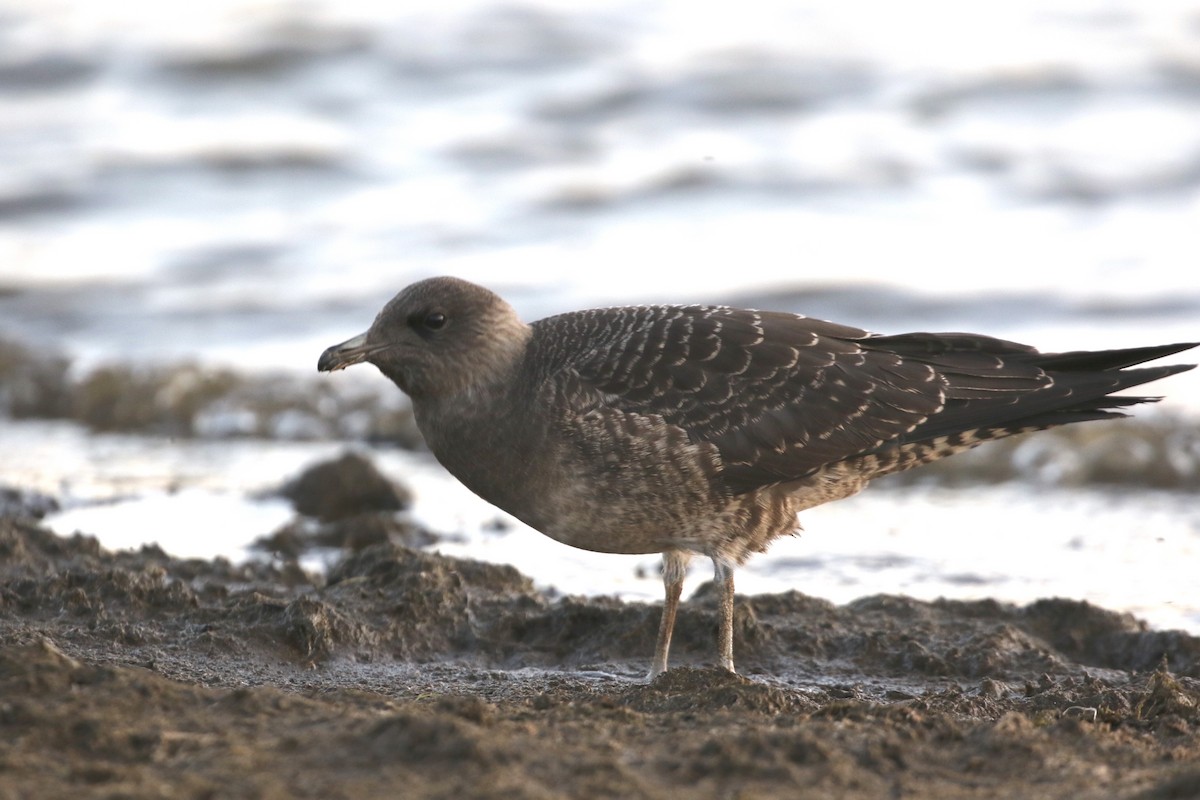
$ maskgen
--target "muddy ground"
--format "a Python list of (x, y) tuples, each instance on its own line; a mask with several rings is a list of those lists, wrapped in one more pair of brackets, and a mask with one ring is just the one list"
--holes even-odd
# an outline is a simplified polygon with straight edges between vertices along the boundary
[(841, 607), (797, 593), (737, 598), (736, 648), (741, 676), (712, 668), (716, 599), (705, 591), (685, 605), (677, 631), (672, 670), (650, 683), (643, 681), (658, 621), (655, 606), (542, 594), (512, 568), (446, 558), (397, 545), (402, 532), (366, 518), (341, 522), (349, 548), (324, 579), (304, 572), (286, 557), (248, 566), (172, 558), (155, 548), (114, 554), (85, 536), (57, 537), (27, 513), (0, 518), (0, 798), (219, 798), (629, 798), (652, 797), (1188, 798), (1200, 796), (1200, 639), (1182, 633), (1150, 631), (1134, 619), (1069, 600), (1046, 600), (1022, 608), (995, 602), (923, 602), (877, 595)]

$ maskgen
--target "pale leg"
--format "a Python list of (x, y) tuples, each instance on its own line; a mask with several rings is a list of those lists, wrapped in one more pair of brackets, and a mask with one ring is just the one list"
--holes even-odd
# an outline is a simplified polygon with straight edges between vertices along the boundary
[(663, 553), (663, 579), (665, 590), (665, 599), (658, 634), (654, 660), (648, 677), (652, 679), (667, 669), (670, 644), (690, 554), (679, 551), (670, 550)]
[(714, 578), (719, 594), (719, 615), (718, 660), (721, 667), (731, 672), (735, 672), (733, 657), (734, 586), (732, 565), (714, 559)]

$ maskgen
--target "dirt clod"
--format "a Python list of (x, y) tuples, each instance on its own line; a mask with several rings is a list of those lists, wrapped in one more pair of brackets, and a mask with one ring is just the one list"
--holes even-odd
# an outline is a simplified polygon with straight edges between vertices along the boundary
[(315, 517), (327, 522), (375, 511), (391, 512), (406, 509), (411, 503), (411, 492), (383, 475), (369, 459), (355, 453), (346, 453), (337, 459), (319, 463), (309, 468), (282, 489), (281, 494), (292, 501), (298, 513)]

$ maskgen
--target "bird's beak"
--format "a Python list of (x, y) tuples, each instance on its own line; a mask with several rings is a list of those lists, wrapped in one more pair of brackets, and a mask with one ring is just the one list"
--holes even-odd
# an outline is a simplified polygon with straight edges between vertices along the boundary
[(325, 372), (332, 372), (361, 362), (367, 359), (371, 353), (380, 348), (376, 346), (367, 346), (366, 341), (367, 334), (363, 333), (346, 341), (327, 348), (320, 356), (317, 366), (318, 371)]

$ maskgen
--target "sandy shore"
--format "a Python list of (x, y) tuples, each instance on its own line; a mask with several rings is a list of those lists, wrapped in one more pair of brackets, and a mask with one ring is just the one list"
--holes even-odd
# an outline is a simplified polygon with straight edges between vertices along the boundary
[(250, 798), (475, 797), (482, 798), (667, 797), (1178, 798), (1200, 796), (1200, 640), (1182, 633), (1148, 631), (1134, 619), (1073, 601), (1047, 600), (1021, 608), (988, 601), (923, 603), (896, 596), (872, 596), (842, 607), (796, 593), (737, 598), (737, 649), (743, 675), (727, 675), (708, 665), (715, 626), (715, 601), (705, 592), (685, 606), (677, 632), (675, 668), (649, 685), (643, 679), (658, 619), (656, 607), (612, 600), (546, 597), (513, 569), (412, 551), (387, 540), (349, 550), (324, 580), (290, 567), (172, 559), (156, 549), (110, 554), (88, 537), (61, 538), (27, 517), (0, 518), (0, 797), (245, 797)]

